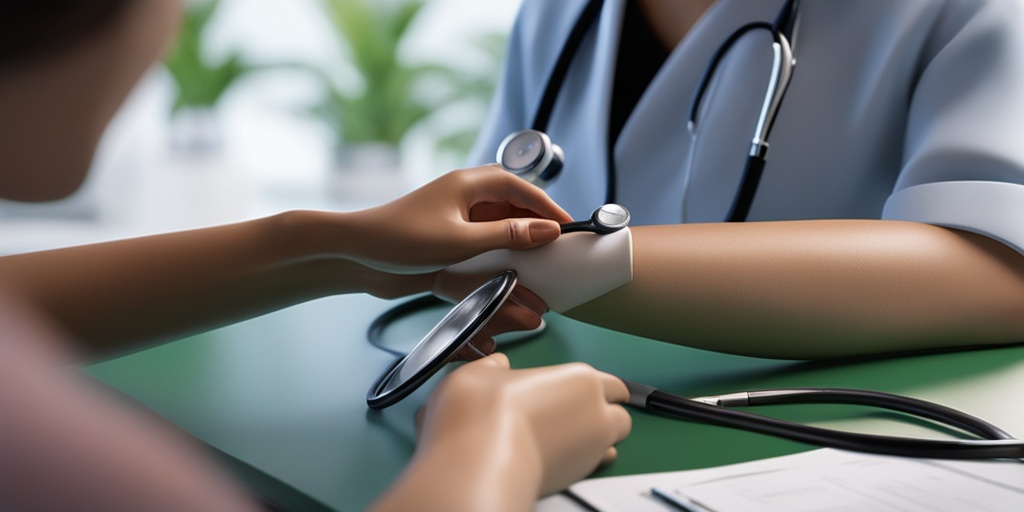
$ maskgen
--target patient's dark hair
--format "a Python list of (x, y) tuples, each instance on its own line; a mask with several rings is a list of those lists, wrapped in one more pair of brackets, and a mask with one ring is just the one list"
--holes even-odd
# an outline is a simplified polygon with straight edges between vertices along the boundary
[(102, 28), (131, 2), (144, 0), (0, 0), (0, 68), (15, 65), (76, 43)]

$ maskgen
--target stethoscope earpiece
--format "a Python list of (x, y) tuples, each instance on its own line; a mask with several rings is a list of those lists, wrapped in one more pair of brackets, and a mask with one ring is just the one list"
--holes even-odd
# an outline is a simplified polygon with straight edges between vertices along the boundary
[(499, 146), (496, 157), (499, 164), (506, 170), (513, 173), (531, 183), (543, 188), (558, 175), (563, 166), (564, 158), (564, 153), (561, 147), (553, 143), (546, 133), (536, 130), (526, 129), (514, 132), (506, 137)]
[(625, 207), (614, 203), (610, 203), (602, 206), (595, 210), (589, 220), (567, 223), (561, 225), (561, 234), (584, 231), (587, 231), (602, 235), (612, 233), (627, 227), (630, 221), (630, 213)]

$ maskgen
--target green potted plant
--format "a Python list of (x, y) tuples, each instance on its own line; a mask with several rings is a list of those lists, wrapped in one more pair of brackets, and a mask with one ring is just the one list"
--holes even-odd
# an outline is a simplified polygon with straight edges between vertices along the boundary
[(175, 146), (190, 152), (205, 152), (216, 150), (220, 144), (220, 129), (216, 118), (215, 107), (232, 84), (251, 69), (237, 52), (232, 52), (218, 62), (212, 62), (205, 52), (204, 38), (206, 30), (220, 5), (220, 0), (191, 0), (186, 3), (184, 18), (174, 46), (165, 63), (176, 85), (176, 93), (172, 111), (175, 132)]
[(442, 130), (437, 142), (437, 149), (448, 156), (452, 166), (463, 165), (468, 154), (476, 140), (480, 129), (488, 110), (497, 85), (497, 79), (502, 74), (508, 39), (505, 34), (492, 32), (481, 34), (474, 38), (470, 47), (480, 53), (479, 63), (473, 69), (473, 73), (465, 72), (459, 74), (454, 81), (455, 85), (454, 102), (473, 111), (462, 117), (460, 123), (447, 123), (446, 129)]
[[(425, 0), (322, 0), (328, 17), (341, 43), (349, 53), (350, 62), (362, 84), (354, 87), (343, 87), (325, 70), (318, 71), (325, 88), (324, 98), (311, 110), (333, 131), (341, 167), (367, 167), (398, 166), (398, 147), (409, 131), (438, 111), (457, 102), (477, 101), (485, 104), (494, 90), (496, 70), (477, 68), (470, 73), (438, 62), (416, 63), (403, 58), (398, 49), (409, 33), (409, 29), (425, 5)], [(439, 146), (448, 150), (467, 150), (469, 135), (461, 128), (455, 133), (442, 133), (436, 138)], [(496, 53), (504, 52), (504, 36), (484, 36), (477, 43), (499, 48)], [(374, 163), (357, 162), (369, 152)]]

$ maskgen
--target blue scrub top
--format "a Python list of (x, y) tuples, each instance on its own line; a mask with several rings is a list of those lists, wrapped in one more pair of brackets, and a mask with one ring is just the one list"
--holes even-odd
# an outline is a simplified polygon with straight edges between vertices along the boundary
[[(772, 133), (767, 166), (748, 219), (752, 221), (835, 218), (902, 219), (959, 228), (990, 236), (1024, 252), (1024, 29), (1024, 2), (1011, 0), (803, 0), (796, 46), (797, 67)], [(784, 0), (718, 0), (672, 52), (633, 111), (614, 148), (618, 201), (632, 210), (634, 225), (723, 221), (736, 191), (770, 69), (770, 35), (759, 30), (741, 39), (721, 65), (702, 105), (701, 122), (695, 134), (687, 129), (688, 112), (699, 78), (714, 52), (734, 30), (751, 21), (773, 21)], [(625, 0), (606, 0), (599, 18), (575, 56), (546, 131), (566, 151), (566, 167), (547, 192), (576, 218), (586, 218), (605, 198), (610, 95)], [(499, 142), (510, 132), (529, 127), (552, 66), (586, 0), (525, 0), (514, 28), (504, 75), (489, 117), (471, 157), (471, 164), (493, 162)]]

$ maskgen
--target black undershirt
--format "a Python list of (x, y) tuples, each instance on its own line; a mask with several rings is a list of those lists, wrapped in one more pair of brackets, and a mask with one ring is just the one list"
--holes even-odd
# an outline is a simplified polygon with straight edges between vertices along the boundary
[(623, 127), (645, 90), (667, 58), (669, 53), (655, 35), (636, 1), (627, 0), (616, 64), (609, 118), (609, 148), (614, 147)]

